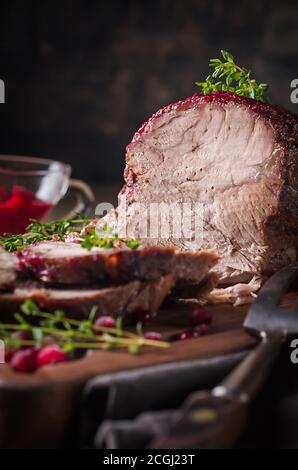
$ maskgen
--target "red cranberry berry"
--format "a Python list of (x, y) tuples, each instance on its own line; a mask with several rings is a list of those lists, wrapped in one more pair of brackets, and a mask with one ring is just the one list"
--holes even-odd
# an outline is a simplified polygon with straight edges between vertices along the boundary
[[(32, 340), (32, 336), (30, 332), (28, 331), (17, 331), (11, 334), (12, 337), (21, 341), (28, 341)], [(24, 346), (27, 347), (29, 346)]]
[(210, 311), (205, 308), (201, 307), (195, 307), (191, 310), (190, 315), (190, 319), (193, 326), (196, 326), (202, 324), (211, 324), (212, 320), (212, 315)]
[(187, 330), (183, 331), (183, 332), (179, 334), (177, 339), (180, 340), (187, 340), (192, 338), (193, 337), (193, 333), (192, 330)]
[[(110, 316), (104, 316), (97, 318), (94, 324), (94, 328), (96, 332), (97, 328), (102, 328), (100, 327), (109, 328), (115, 328), (115, 319)], [(98, 329), (98, 333), (101, 334), (101, 331)]]
[[(11, 334), (11, 336), (16, 339), (22, 341), (28, 341), (32, 340), (32, 336), (30, 332), (28, 331), (17, 331)], [(30, 347), (29, 345), (22, 345), (18, 348), (13, 348), (6, 350), (5, 355), (5, 360), (6, 362), (10, 362), (13, 356), (18, 350), (31, 348)]]
[(209, 333), (209, 326), (206, 324), (199, 324), (201, 325), (197, 325), (193, 330), (193, 337), (198, 337), (206, 335)]
[(152, 331), (149, 331), (145, 333), (144, 336), (145, 339), (158, 341), (162, 340), (162, 335), (160, 333)]
[(43, 337), (43, 346), (50, 345), (50, 344), (54, 344), (55, 342), (55, 338), (49, 335), (47, 335)]
[(37, 364), (38, 366), (42, 366), (50, 364), (54, 364), (58, 363), (65, 362), (68, 360), (67, 356), (65, 353), (58, 345), (53, 344), (51, 345), (44, 346), (42, 349), (41, 348), (37, 355)]
[(15, 349), (6, 349), (5, 352), (5, 362), (8, 363), (10, 362), (13, 356), (17, 350)]
[(29, 348), (25, 349), (21, 349), (15, 352), (12, 357), (10, 363), (13, 369), (19, 372), (32, 372), (37, 368), (36, 353), (36, 349), (34, 348)]

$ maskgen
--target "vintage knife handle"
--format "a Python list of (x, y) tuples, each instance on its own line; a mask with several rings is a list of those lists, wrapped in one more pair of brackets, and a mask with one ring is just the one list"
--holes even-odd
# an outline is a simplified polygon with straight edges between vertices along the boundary
[(150, 448), (159, 449), (222, 449), (232, 447), (238, 439), (245, 427), (247, 422), (247, 404), (240, 401), (233, 397), (217, 397), (212, 395), (211, 391), (193, 393), (183, 407), (180, 415), (168, 434), (158, 437), (151, 443)]
[(269, 335), (263, 331), (260, 335), (261, 340), (257, 347), (254, 348), (224, 380), (223, 382), (213, 389), (212, 393), (216, 396), (232, 396), (236, 397), (243, 402), (251, 402), (262, 387), (270, 372), (275, 359), (279, 353), (284, 340), (286, 336), (283, 332)]
[(233, 447), (242, 433), (246, 425), (249, 405), (263, 385), (270, 371), (275, 358), (279, 352), (285, 335), (281, 334), (268, 336), (263, 332), (261, 342), (254, 350), (250, 352), (219, 386), (210, 391), (193, 393), (184, 404), (175, 422), (166, 435), (158, 437), (151, 443), (150, 448), (169, 449), (216, 449)]

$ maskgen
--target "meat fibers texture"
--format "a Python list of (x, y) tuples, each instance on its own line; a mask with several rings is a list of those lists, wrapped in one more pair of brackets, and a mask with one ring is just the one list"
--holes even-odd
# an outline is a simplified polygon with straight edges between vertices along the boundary
[[(222, 259), (214, 268), (222, 285), (249, 282), (256, 276), (264, 277), (295, 260), (297, 255), (298, 235), (298, 117), (278, 107), (231, 93), (214, 93), (207, 95), (196, 94), (184, 100), (164, 107), (151, 117), (136, 133), (126, 151), (125, 185), (119, 193), (119, 206), (106, 217), (108, 224), (124, 228), (127, 235), (142, 239), (144, 244), (172, 246), (182, 251), (216, 250)], [(157, 219), (151, 216), (157, 206), (159, 212)], [(166, 216), (169, 227), (160, 228)], [(183, 217), (191, 206), (191, 216)], [(158, 227), (152, 227), (153, 219), (158, 221)]]
[(47, 288), (41, 285), (18, 282), (15, 288), (12, 292), (5, 292), (0, 295), (1, 319), (10, 321), (14, 314), (26, 299), (30, 299), (39, 305), (39, 307), (49, 311), (53, 311), (60, 309), (67, 313), (69, 317), (79, 319), (88, 319), (91, 309), (95, 306), (97, 307), (96, 316), (109, 315), (115, 317), (128, 315), (134, 312), (144, 311), (145, 312), (157, 312), (160, 306), (175, 284), (175, 278), (171, 275), (161, 277), (157, 280), (145, 283), (134, 281), (123, 285), (98, 288), (87, 288), (65, 289), (60, 286), (53, 288)]
[(212, 251), (193, 253), (180, 253), (169, 247), (140, 247), (136, 249), (124, 248), (114, 248), (108, 249), (94, 248), (88, 250), (75, 243), (59, 241), (45, 241), (28, 247), (17, 254), (20, 269), (24, 278), (38, 281), (46, 284), (85, 285), (104, 283), (121, 284), (135, 280), (143, 282), (155, 280), (170, 273), (177, 279), (182, 279), (188, 281), (201, 281), (206, 278), (210, 270), (218, 260), (218, 256)]

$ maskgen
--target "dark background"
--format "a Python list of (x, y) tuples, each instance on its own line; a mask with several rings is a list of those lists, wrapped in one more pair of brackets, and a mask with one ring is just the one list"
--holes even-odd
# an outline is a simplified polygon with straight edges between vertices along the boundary
[(298, 76), (298, 3), (294, 0), (259, 1), (247, 0), (230, 1), (190, 0), (156, 0), (62, 1), (2, 0), (0, 16), (0, 77), (6, 83), (6, 103), (0, 106), (0, 152), (49, 157), (68, 161), (74, 165), (74, 175), (95, 182), (118, 181), (122, 179), (125, 146), (141, 123), (162, 105), (187, 96), (196, 91), (194, 81), (206, 78), (209, 57), (217, 57), (221, 48), (231, 51), (239, 63), (253, 69), (256, 78), (271, 85), (271, 99), (297, 112), (298, 105), (290, 104), (290, 81)]

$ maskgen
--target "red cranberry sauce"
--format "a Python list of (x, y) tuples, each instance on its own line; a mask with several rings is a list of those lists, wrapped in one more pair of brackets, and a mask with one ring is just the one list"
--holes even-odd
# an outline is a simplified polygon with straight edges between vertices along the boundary
[(0, 234), (9, 233), (17, 234), (25, 231), (31, 219), (39, 220), (45, 216), (53, 206), (50, 204), (42, 201), (37, 198), (34, 193), (24, 188), (15, 185), (9, 195), (4, 187), (0, 187)]

